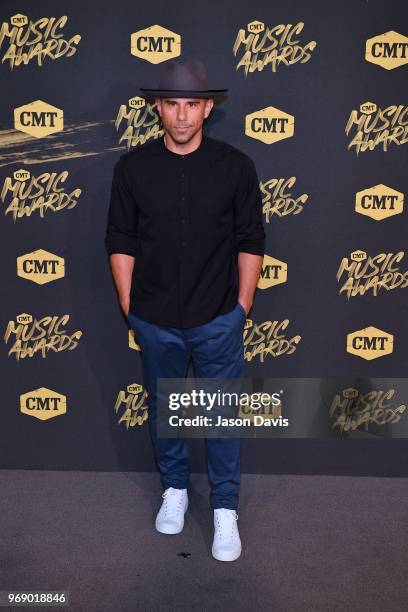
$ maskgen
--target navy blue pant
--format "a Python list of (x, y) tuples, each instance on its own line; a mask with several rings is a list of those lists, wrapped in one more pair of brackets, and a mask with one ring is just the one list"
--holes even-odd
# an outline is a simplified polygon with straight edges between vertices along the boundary
[[(244, 307), (238, 302), (234, 309), (227, 313), (216, 317), (207, 323), (185, 329), (153, 324), (129, 313), (128, 320), (135, 333), (136, 342), (140, 345), (141, 351), (144, 386), (148, 392), (148, 423), (156, 460), (160, 472), (161, 482), (164, 487), (187, 488), (190, 470), (188, 448), (185, 440), (180, 438), (162, 438), (157, 436), (157, 378), (183, 378), (187, 376), (189, 362), (192, 357), (195, 378), (243, 378), (245, 366), (243, 338), (243, 329), (246, 319)], [(240, 480), (240, 438), (208, 438), (206, 440), (208, 476), (211, 484), (210, 505), (212, 509), (221, 508), (237, 509)]]

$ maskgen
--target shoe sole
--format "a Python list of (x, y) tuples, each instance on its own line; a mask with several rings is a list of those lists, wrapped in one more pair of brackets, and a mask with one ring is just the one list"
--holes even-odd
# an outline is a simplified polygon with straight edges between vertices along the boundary
[(221, 561), (233, 561), (237, 560), (240, 556), (242, 551), (241, 547), (238, 552), (234, 555), (231, 555), (231, 553), (215, 553), (213, 549), (212, 550), (212, 555), (216, 560)]
[[(164, 534), (170, 535), (174, 535), (179, 533), (183, 530), (184, 526), (184, 515), (183, 517), (183, 522), (180, 528), (175, 530), (170, 528), (159, 528), (157, 524), (157, 520), (155, 523), (155, 527), (158, 532)], [(184, 514), (185, 514), (188, 508), (188, 498), (187, 501), (186, 506), (184, 510)]]

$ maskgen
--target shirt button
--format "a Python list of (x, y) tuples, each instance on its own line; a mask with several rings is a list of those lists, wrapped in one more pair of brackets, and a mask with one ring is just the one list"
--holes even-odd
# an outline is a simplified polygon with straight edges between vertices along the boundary
[(183, 200), (185, 200), (185, 197), (183, 196), (180, 198)]
[(186, 242), (184, 241), (182, 241), (181, 245), (184, 246), (186, 246)]
[(185, 223), (186, 221), (186, 219), (184, 218), (180, 220), (183, 222), (181, 223)]
[(185, 173), (181, 174), (181, 176), (183, 179), (185, 175), (183, 174)]

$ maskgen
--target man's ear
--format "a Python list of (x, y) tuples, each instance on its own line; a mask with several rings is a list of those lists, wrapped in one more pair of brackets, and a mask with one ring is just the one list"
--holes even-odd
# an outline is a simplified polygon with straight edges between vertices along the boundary
[(156, 107), (158, 111), (160, 116), (161, 116), (161, 99), (159, 98), (155, 98), (155, 101)]
[(214, 100), (211, 98), (207, 98), (205, 104), (205, 118), (209, 118), (208, 117), (214, 105)]

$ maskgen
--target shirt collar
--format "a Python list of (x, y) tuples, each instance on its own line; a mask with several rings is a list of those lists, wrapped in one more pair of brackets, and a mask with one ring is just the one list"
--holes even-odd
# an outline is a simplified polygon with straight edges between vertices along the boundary
[(203, 154), (207, 145), (207, 138), (203, 132), (202, 139), (199, 146), (193, 151), (189, 153), (185, 154), (180, 154), (170, 150), (165, 144), (164, 139), (164, 134), (159, 139), (160, 143), (160, 147), (162, 151), (166, 156), (171, 157), (175, 159), (191, 159), (196, 158)]

